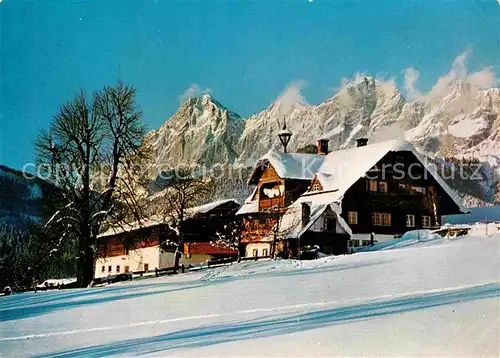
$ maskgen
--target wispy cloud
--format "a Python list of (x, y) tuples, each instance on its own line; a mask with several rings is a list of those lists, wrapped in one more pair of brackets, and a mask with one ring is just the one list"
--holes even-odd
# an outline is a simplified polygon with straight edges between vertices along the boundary
[(308, 103), (303, 94), (302, 95), (302, 90), (307, 86), (307, 82), (303, 80), (297, 80), (290, 83), (285, 89), (275, 102), (275, 104), (279, 106), (279, 115), (280, 119), (285, 115), (289, 115), (293, 109), (296, 104), (307, 105)]
[(193, 83), (185, 90), (183, 94), (178, 97), (179, 100), (181, 104), (189, 98), (194, 97), (196, 97), (205, 94), (212, 93), (212, 91), (210, 88), (206, 88), (202, 89), (198, 84), (194, 83)]
[(404, 88), (406, 92), (407, 97), (409, 100), (413, 100), (418, 99), (422, 97), (422, 93), (418, 90), (416, 86), (418, 82), (420, 75), (419, 71), (412, 67), (408, 67), (404, 72)]
[(486, 67), (476, 72), (469, 73), (467, 66), (467, 61), (472, 54), (472, 50), (468, 49), (456, 57), (448, 73), (438, 78), (430, 91), (424, 94), (418, 90), (417, 85), (420, 74), (414, 67), (408, 67), (404, 72), (404, 87), (407, 96), (410, 100), (419, 99), (425, 99), (432, 102), (437, 101), (449, 94), (452, 89), (451, 84), (455, 81), (459, 80), (471, 85), (474, 90), (480, 90), (494, 87), (500, 84), (499, 80), (491, 67)]

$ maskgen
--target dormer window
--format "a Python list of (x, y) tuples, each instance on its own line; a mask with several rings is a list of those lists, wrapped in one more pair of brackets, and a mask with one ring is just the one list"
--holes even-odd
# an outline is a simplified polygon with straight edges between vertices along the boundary
[(321, 189), (321, 187), (319, 183), (314, 183), (312, 187), (312, 191), (320, 191)]

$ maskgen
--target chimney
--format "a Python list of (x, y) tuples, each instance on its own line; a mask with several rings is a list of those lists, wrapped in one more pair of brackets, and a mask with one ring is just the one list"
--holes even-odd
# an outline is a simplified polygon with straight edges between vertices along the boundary
[(357, 147), (362, 147), (367, 145), (368, 139), (369, 138), (359, 138), (355, 141), (357, 142)]
[(301, 202), (302, 208), (302, 227), (304, 227), (309, 223), (311, 211), (309, 203), (307, 203), (303, 202), (302, 204)]
[(324, 155), (328, 154), (328, 146), (329, 140), (325, 139), (318, 139), (317, 142), (317, 154), (320, 155)]

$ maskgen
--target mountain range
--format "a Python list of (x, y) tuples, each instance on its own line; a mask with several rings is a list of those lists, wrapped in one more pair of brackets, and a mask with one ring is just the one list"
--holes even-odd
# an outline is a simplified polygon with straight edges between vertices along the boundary
[(345, 83), (335, 95), (316, 105), (307, 105), (295, 91), (287, 92), (265, 109), (247, 118), (243, 118), (217, 101), (209, 94), (190, 98), (181, 105), (178, 111), (159, 128), (148, 133), (145, 141), (153, 147), (156, 154), (152, 166), (159, 171), (180, 166), (204, 166), (210, 169), (218, 165), (238, 167), (253, 166), (260, 156), (272, 148), (281, 148), (277, 136), (285, 119), (287, 127), (293, 134), (288, 148), (293, 151), (314, 143), (320, 138), (329, 140), (330, 150), (353, 147), (357, 138), (366, 137), (372, 142), (398, 138), (411, 142), (423, 154), (432, 157), (477, 158), (483, 165), (485, 200), (494, 200), (496, 184), (500, 177), (500, 88), (480, 89), (465, 80), (450, 79), (448, 83), (441, 84), (439, 95), (431, 94), (412, 100), (407, 100), (393, 82), (379, 80), (372, 77), (359, 76)]

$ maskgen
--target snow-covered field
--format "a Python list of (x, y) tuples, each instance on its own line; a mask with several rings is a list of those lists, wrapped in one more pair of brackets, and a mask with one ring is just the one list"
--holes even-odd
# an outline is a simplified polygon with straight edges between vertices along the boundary
[(54, 357), (119, 355), (194, 356), (500, 356), (500, 233), (492, 236), (467, 236), (459, 239), (422, 242), (408, 242), (404, 245), (384, 246), (385, 250), (357, 253), (352, 255), (301, 262), (285, 260), (250, 262), (171, 277), (154, 278), (100, 288), (19, 294), (0, 299), (0, 356), (50, 356)]

